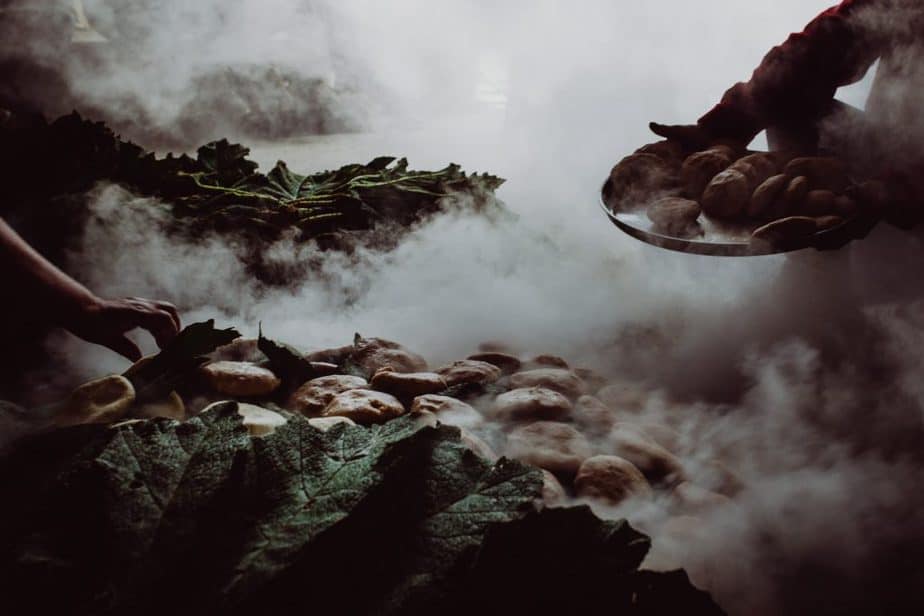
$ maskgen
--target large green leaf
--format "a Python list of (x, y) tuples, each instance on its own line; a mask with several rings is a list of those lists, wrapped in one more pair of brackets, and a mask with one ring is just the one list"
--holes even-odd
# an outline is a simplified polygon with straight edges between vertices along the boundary
[[(534, 595), (556, 599), (577, 591), (579, 604), (595, 613), (658, 614), (670, 611), (636, 611), (636, 588), (651, 596), (661, 577), (637, 577), (636, 569), (647, 548), (647, 540), (623, 523), (602, 522), (585, 509), (537, 511), (542, 482), (540, 471), (504, 459), (493, 466), (461, 445), (458, 431), (410, 415), (373, 428), (340, 425), (324, 433), (297, 415), (268, 437), (251, 438), (231, 401), (188, 421), (150, 420), (111, 426), (87, 426), (50, 432), (24, 443), (0, 462), (0, 485), (4, 485), (5, 505), (0, 511), (0, 578), (5, 581), (4, 605), (34, 613), (105, 614), (243, 614), (264, 613), (389, 614), (463, 613), (465, 605), (490, 614), (487, 591), (495, 605), (534, 605)], [(670, 592), (697, 598), (711, 609), (693, 613), (720, 613), (687, 583), (671, 578)]]

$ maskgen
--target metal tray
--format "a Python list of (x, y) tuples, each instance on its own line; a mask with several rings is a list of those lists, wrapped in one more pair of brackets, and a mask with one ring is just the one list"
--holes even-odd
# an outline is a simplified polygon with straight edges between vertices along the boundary
[(705, 233), (696, 238), (674, 237), (655, 232), (645, 210), (641, 208), (624, 212), (614, 212), (607, 203), (609, 180), (601, 187), (600, 206), (613, 224), (626, 234), (645, 243), (669, 250), (693, 254), (726, 257), (744, 257), (780, 254), (811, 248), (830, 250), (839, 248), (848, 242), (857, 221), (853, 219), (833, 228), (783, 243), (754, 242), (750, 236), (758, 225), (745, 225), (723, 224), (703, 216), (700, 221)]

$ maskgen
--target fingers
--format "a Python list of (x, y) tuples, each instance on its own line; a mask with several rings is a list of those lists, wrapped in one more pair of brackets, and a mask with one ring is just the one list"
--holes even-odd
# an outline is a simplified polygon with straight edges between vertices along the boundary
[(123, 336), (104, 342), (103, 345), (133, 362), (140, 360), (142, 356), (140, 348), (132, 341), (124, 336)]
[(163, 348), (176, 336), (180, 329), (180, 319), (175, 307), (165, 302), (156, 302), (140, 298), (132, 298), (128, 300), (129, 319), (131, 327), (140, 327), (150, 332), (154, 337), (159, 347)]
[(693, 149), (698, 149), (704, 147), (709, 144), (710, 138), (704, 129), (698, 125), (667, 125), (651, 122), (649, 125), (650, 130), (657, 135), (669, 140), (678, 142), (686, 147)]
[(177, 308), (169, 302), (158, 301), (154, 302), (156, 306), (170, 315), (173, 321), (177, 332), (182, 328), (181, 320)]

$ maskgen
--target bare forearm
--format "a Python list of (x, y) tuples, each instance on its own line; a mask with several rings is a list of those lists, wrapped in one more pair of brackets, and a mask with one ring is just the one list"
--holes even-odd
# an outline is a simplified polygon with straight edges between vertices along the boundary
[(13, 301), (23, 313), (28, 306), (28, 311), (35, 317), (47, 317), (52, 321), (51, 325), (66, 325), (69, 316), (93, 304), (96, 300), (95, 295), (84, 286), (63, 272), (37, 252), (4, 221), (0, 218), (0, 261), (17, 290)]

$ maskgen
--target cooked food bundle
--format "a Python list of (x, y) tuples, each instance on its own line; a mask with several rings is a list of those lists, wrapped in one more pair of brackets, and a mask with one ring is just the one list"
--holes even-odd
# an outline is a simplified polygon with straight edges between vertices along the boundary
[[(480, 457), (495, 462), (502, 454), (543, 470), (550, 507), (576, 498), (608, 508), (635, 499), (650, 501), (669, 496), (672, 515), (695, 514), (671, 494), (682, 484), (708, 502), (724, 502), (718, 493), (732, 494), (723, 483), (690, 475), (681, 461), (685, 444), (668, 417), (645, 417), (648, 390), (632, 381), (606, 379), (589, 369), (574, 368), (566, 359), (555, 356), (522, 357), (505, 349), (481, 352), (433, 369), (423, 357), (392, 341), (357, 336), (352, 345), (304, 353), (262, 337), (253, 341), (241, 338), (232, 330), (216, 330), (209, 323), (192, 325), (160, 356), (145, 358), (121, 376), (111, 376), (81, 386), (60, 406), (57, 425), (88, 423), (116, 424), (159, 417), (182, 422), (202, 415), (232, 400), (252, 438), (268, 437), (289, 422), (307, 420), (312, 427), (325, 432), (339, 425), (380, 426), (405, 415), (460, 428), (462, 443)], [(679, 210), (683, 224), (694, 224), (700, 208), (694, 201), (672, 196), (665, 199), (664, 210)], [(797, 217), (773, 224), (816, 225), (814, 218)], [(178, 356), (171, 349), (193, 349), (191, 357)]]
[(716, 145), (702, 151), (687, 153), (679, 145), (665, 141), (645, 146), (615, 165), (605, 191), (608, 204), (614, 211), (631, 211), (644, 208), (655, 232), (668, 236), (692, 239), (704, 235), (703, 216), (718, 225), (748, 227), (755, 241), (781, 242), (813, 235), (836, 227), (857, 216), (863, 207), (874, 207), (876, 200), (869, 197), (883, 192), (879, 182), (854, 182), (846, 163), (834, 157), (793, 157), (782, 153), (743, 151), (727, 145)]

